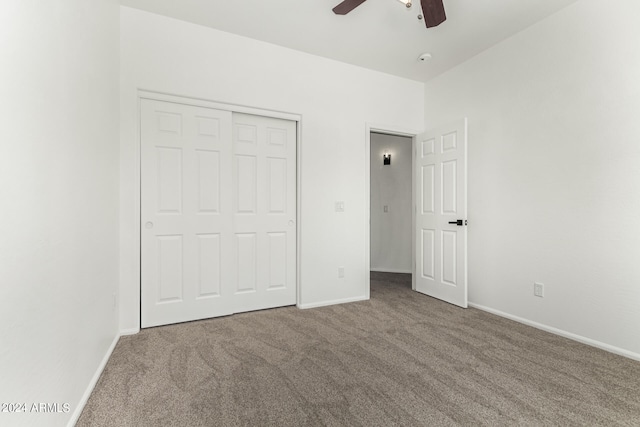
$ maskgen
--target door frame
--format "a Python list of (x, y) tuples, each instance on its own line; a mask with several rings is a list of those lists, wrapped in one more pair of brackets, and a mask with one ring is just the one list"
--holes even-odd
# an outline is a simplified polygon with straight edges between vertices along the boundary
[(266, 109), (226, 103), (199, 98), (146, 90), (137, 89), (136, 121), (135, 174), (134, 180), (135, 192), (134, 204), (135, 208), (134, 251), (136, 258), (134, 266), (136, 276), (138, 280), (137, 305), (137, 331), (127, 331), (135, 333), (141, 331), (141, 306), (142, 302), (141, 295), (142, 290), (141, 265), (141, 241), (142, 237), (141, 222), (141, 147), (141, 105), (143, 99), (154, 100), (227, 111), (234, 113), (242, 113), (292, 121), (296, 122), (296, 306), (300, 308), (302, 291), (301, 274), (301, 225), (302, 221), (301, 214), (301, 170), (302, 166), (301, 157), (302, 146), (301, 142), (302, 118), (301, 114)]
[(370, 235), (371, 213), (370, 198), (371, 174), (371, 132), (411, 138), (412, 168), (412, 194), (411, 198), (412, 212), (412, 246), (411, 250), (412, 258), (412, 289), (415, 290), (415, 274), (416, 270), (415, 249), (415, 186), (416, 172), (415, 167), (416, 145), (416, 137), (420, 132), (415, 130), (397, 126), (371, 123), (366, 123), (365, 128), (365, 230), (365, 264), (367, 269), (366, 273), (365, 292), (366, 299), (370, 299), (370, 270), (371, 266), (370, 251)]

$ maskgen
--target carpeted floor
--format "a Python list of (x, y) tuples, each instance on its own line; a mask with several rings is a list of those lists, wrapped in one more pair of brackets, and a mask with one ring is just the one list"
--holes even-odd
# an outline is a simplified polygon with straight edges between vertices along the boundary
[(534, 426), (640, 425), (640, 363), (473, 309), (464, 310), (411, 291), (409, 275), (372, 274), (370, 301), (305, 310), (289, 307), (144, 330), (138, 334), (121, 338), (77, 424), (83, 426), (395, 426), (505, 425)]

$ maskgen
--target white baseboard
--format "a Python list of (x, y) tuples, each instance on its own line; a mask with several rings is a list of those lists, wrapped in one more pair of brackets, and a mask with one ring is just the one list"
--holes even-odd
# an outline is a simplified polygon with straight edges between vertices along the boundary
[(134, 335), (140, 332), (140, 328), (129, 328), (131, 329), (126, 329), (120, 330), (120, 336)]
[(365, 296), (360, 296), (356, 297), (334, 300), (320, 302), (316, 303), (302, 304), (298, 304), (297, 307), (301, 309), (307, 309), (320, 307), (334, 305), (347, 303), (367, 300), (370, 299)]
[(480, 310), (524, 324), (566, 338), (594, 347), (619, 355), (635, 360), (640, 361), (640, 354), (636, 353), (617, 347), (588, 338), (559, 329), (526, 319), (503, 312), (494, 309), (470, 302), (469, 306)]
[(412, 274), (411, 270), (398, 269), (390, 268), (370, 268), (370, 271), (375, 272), (380, 272), (395, 273)]
[(81, 399), (78, 403), (72, 415), (68, 424), (69, 427), (75, 426), (80, 416), (104, 369), (121, 335), (116, 335), (101, 362), (96, 370)]

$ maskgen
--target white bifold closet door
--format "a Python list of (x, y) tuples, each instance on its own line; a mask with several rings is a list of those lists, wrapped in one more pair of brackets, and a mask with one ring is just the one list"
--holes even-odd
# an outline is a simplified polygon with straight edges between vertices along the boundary
[(141, 105), (141, 326), (148, 327), (226, 315), (238, 312), (296, 304), (296, 122), (174, 103), (143, 99)]

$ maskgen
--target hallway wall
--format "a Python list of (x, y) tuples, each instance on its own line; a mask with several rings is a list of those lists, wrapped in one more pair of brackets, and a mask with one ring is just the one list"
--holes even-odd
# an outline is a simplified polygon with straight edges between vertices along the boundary
[[(412, 138), (375, 133), (371, 133), (370, 161), (371, 159), (370, 196), (371, 213), (370, 262), (372, 271), (378, 271), (408, 273), (412, 272)], [(383, 165), (383, 153), (391, 153), (391, 165)]]

